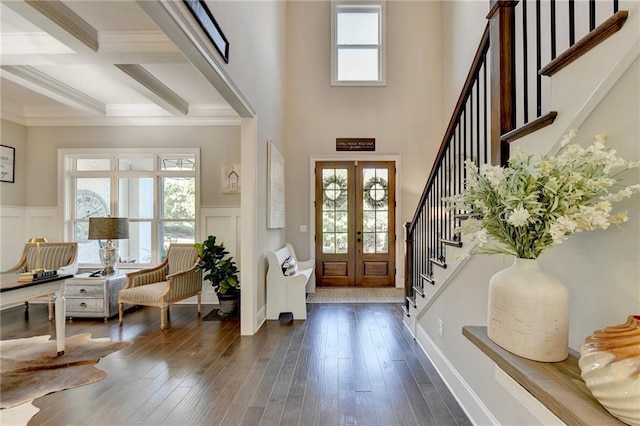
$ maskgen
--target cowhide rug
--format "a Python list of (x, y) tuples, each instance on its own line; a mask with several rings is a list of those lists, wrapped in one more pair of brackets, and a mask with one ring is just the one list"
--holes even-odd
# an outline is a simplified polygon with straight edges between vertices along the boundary
[(86, 333), (67, 337), (65, 341), (65, 353), (57, 357), (56, 340), (50, 340), (50, 336), (38, 336), (30, 338), (0, 341), (0, 408), (4, 409), (24, 403), (53, 392), (97, 382), (107, 376), (106, 372), (95, 367), (100, 358), (131, 344), (131, 342), (115, 342), (107, 338), (91, 339), (91, 334)]

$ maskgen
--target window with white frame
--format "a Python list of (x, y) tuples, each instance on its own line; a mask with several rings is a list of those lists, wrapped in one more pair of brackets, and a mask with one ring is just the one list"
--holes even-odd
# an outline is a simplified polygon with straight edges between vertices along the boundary
[(151, 150), (84, 150), (71, 152), (66, 150), (62, 154), (65, 177), (64, 182), (66, 230), (69, 240), (78, 242), (80, 265), (86, 267), (100, 267), (99, 250), (107, 241), (88, 240), (89, 217), (125, 217), (129, 219), (129, 239), (116, 241), (119, 248), (119, 266), (141, 267), (156, 264), (163, 259), (170, 243), (194, 243), (195, 237), (199, 149), (168, 150), (164, 149), (159, 152)]
[(334, 1), (332, 7), (332, 85), (386, 85), (386, 67), (384, 18), (385, 2), (348, 2)]

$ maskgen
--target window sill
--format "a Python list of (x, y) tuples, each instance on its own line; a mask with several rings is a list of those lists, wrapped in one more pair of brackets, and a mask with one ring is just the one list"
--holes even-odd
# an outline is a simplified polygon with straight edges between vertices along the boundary
[(608, 413), (593, 397), (580, 376), (580, 370), (578, 364), (578, 354), (571, 350), (567, 360), (555, 363), (547, 363), (532, 361), (513, 354), (503, 349), (491, 341), (487, 335), (487, 328), (479, 326), (465, 326), (462, 331), (463, 335), (473, 343), (499, 367), (524, 388), (550, 411), (568, 425), (584, 425), (588, 424), (607, 425), (625, 425)]

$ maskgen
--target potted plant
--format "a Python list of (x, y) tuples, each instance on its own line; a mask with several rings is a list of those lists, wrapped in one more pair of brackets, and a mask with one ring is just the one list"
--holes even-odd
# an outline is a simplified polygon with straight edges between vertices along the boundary
[[(613, 213), (613, 204), (640, 192), (640, 184), (625, 186), (620, 183), (620, 174), (628, 169), (639, 167), (640, 163), (627, 161), (617, 156), (616, 151), (605, 146), (605, 135), (596, 135), (593, 144), (585, 148), (574, 142), (576, 131), (572, 131), (564, 138), (557, 153), (537, 156), (527, 154), (520, 149), (511, 157), (506, 167), (484, 165), (479, 168), (471, 161), (466, 162), (466, 183), (464, 191), (459, 195), (445, 199), (455, 209), (475, 214), (461, 226), (462, 232), (471, 234), (471, 239), (479, 244), (478, 253), (513, 255), (515, 259), (513, 265), (496, 273), (490, 280), (487, 328), (488, 337), (500, 346), (520, 356), (537, 361), (548, 362), (562, 361), (568, 356), (568, 291), (565, 285), (554, 277), (547, 274), (539, 267), (537, 259), (545, 251), (560, 244), (575, 233), (607, 228), (612, 224), (620, 224), (627, 221), (627, 211)], [(483, 246), (491, 241), (492, 246)]]
[(216, 237), (211, 235), (202, 243), (195, 243), (194, 245), (198, 251), (200, 259), (197, 266), (205, 272), (204, 279), (210, 281), (216, 293), (221, 306), (220, 311), (220, 316), (229, 316), (236, 313), (238, 305), (240, 291), (240, 287), (238, 275), (239, 272), (235, 262), (222, 243), (216, 243)]

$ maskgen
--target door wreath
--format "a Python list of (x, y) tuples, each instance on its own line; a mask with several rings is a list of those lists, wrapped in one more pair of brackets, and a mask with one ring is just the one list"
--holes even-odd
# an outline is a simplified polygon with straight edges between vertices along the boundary
[(335, 175), (331, 175), (323, 179), (323, 200), (324, 204), (328, 204), (333, 203), (339, 204), (344, 203), (347, 197), (347, 181), (344, 177)]
[(377, 209), (387, 206), (388, 202), (388, 182), (384, 178), (378, 177), (372, 177), (364, 184), (364, 201), (370, 206)]

